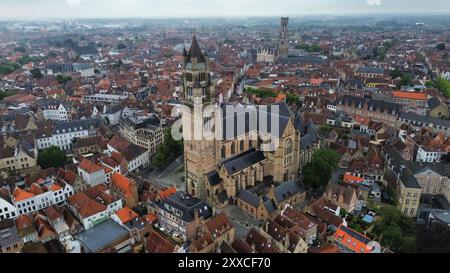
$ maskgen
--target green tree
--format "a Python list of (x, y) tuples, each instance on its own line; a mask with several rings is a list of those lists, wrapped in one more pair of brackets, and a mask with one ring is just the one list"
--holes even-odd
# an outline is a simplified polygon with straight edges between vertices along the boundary
[(22, 46), (18, 47), (17, 46), (14, 50), (14, 51), (19, 52), (25, 53), (26, 52), (26, 48)]
[(58, 75), (57, 74), (56, 79), (60, 84), (64, 84), (67, 83), (67, 82), (72, 80), (73, 79), (69, 76), (62, 75)]
[(405, 74), (401, 76), (401, 80), (398, 82), (396, 87), (399, 89), (403, 86), (410, 86), (412, 83), (412, 79), (410, 75), (409, 74)]
[(328, 135), (333, 129), (330, 125), (326, 124), (325, 124), (319, 127), (319, 133), (322, 135)]
[(310, 45), (306, 44), (299, 44), (301, 45), (297, 45), (296, 48), (299, 49), (306, 50), (306, 51), (311, 53), (312, 52), (320, 52), (322, 49), (319, 45), (315, 44)]
[(31, 70), (30, 69), (30, 73), (31, 73), (33, 78), (35, 79), (39, 79), (43, 77), (43, 75), (40, 70), (41, 69), (35, 68)]
[(127, 47), (125, 44), (121, 43), (119, 44), (118, 44), (117, 48), (120, 50), (128, 48)]
[(404, 73), (400, 70), (396, 69), (389, 73), (389, 75), (393, 78), (391, 79), (395, 79), (399, 77), (402, 77)]
[(286, 97), (286, 102), (289, 104), (293, 104), (300, 105), (301, 101), (300, 102), (300, 97), (298, 95), (292, 94), (287, 94)]
[(304, 182), (306, 186), (316, 189), (327, 185), (330, 179), (332, 174), (336, 169), (338, 165), (340, 159), (340, 155), (336, 151), (329, 149), (320, 149), (314, 154), (312, 161), (305, 166), (303, 170), (304, 178)]
[(58, 53), (54, 51), (50, 51), (49, 53), (48, 51), (47, 57), (49, 58), (53, 58), (58, 56)]
[(436, 45), (436, 49), (440, 51), (447, 49), (446, 48), (446, 47), (445, 43), (439, 43)]
[(256, 97), (264, 98), (271, 97), (275, 98), (277, 96), (277, 92), (273, 91), (274, 90), (269, 90), (253, 88), (248, 87), (244, 89), (244, 92), (250, 94), (258, 96)]
[(450, 98), (450, 82), (445, 79), (441, 77), (438, 77), (433, 83), (433, 87), (434, 87), (440, 91), (446, 98)]
[(183, 152), (183, 141), (177, 141), (172, 138), (170, 127), (164, 131), (164, 141), (157, 149), (156, 153), (154, 157), (153, 162), (157, 168), (162, 168), (168, 165), (171, 161), (180, 156)]
[(381, 221), (377, 223), (372, 232), (377, 235), (381, 239), (380, 242), (382, 245), (388, 247), (395, 252), (408, 253), (415, 252), (415, 224), (413, 220), (409, 217), (403, 214), (398, 208), (387, 206), (381, 209)]
[(2, 100), (7, 97), (15, 95), (18, 93), (16, 90), (0, 90), (0, 100)]
[(340, 211), (340, 215), (343, 219), (344, 218), (347, 216), (348, 212), (343, 208), (341, 208)]
[(11, 62), (5, 62), (7, 63), (0, 64), (0, 75), (7, 75), (11, 73), (20, 68), (20, 67), (17, 63)]
[(45, 149), (38, 154), (38, 162), (39, 166), (44, 169), (52, 167), (64, 167), (66, 162), (67, 158), (66, 154), (60, 148), (56, 146), (53, 146), (46, 149)]

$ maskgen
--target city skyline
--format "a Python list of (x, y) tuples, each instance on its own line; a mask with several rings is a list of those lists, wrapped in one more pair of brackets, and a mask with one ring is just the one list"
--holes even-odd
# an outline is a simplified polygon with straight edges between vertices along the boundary
[(153, 18), (188, 17), (200, 17), (275, 16), (284, 15), (295, 16), (331, 14), (336, 15), (356, 15), (386, 13), (436, 13), (445, 14), (450, 12), (450, 2), (444, 2), (436, 0), (429, 0), (426, 5), (421, 1), (393, 0), (347, 0), (343, 1), (325, 0), (314, 1), (306, 0), (288, 0), (282, 5), (273, 0), (265, 1), (264, 5), (260, 5), (260, 1), (252, 0), (241, 1), (231, 0), (225, 3), (214, 0), (210, 1), (192, 0), (187, 1), (177, 0), (151, 0), (147, 1), (141, 0), (124, 1), (120, 0), (44, 0), (39, 2), (32, 0), (1, 0), (0, 5), (0, 15), (4, 20), (19, 19), (29, 19), (82, 18)]

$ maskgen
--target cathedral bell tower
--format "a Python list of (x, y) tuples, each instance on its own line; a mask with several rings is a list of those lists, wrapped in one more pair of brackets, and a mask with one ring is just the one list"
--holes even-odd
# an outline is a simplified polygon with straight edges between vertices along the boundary
[[(183, 66), (182, 83), (183, 91), (181, 99), (182, 103), (190, 110), (190, 115), (183, 114), (184, 153), (185, 165), (185, 173), (186, 191), (190, 194), (202, 200), (206, 200), (207, 193), (205, 183), (206, 183), (205, 174), (214, 170), (216, 166), (215, 139), (205, 139), (202, 134), (204, 125), (210, 118), (204, 117), (203, 110), (210, 105), (214, 105), (214, 99), (215, 87), (211, 78), (209, 59), (207, 55), (202, 52), (195, 36), (194, 37), (189, 52), (184, 49), (183, 52), (184, 61)], [(185, 130), (190, 130), (189, 137), (186, 137)]]
[(288, 34), (288, 28), (289, 18), (287, 17), (282, 17), (281, 20), (281, 28), (279, 37), (278, 56), (279, 57), (286, 57), (288, 54), (289, 47)]

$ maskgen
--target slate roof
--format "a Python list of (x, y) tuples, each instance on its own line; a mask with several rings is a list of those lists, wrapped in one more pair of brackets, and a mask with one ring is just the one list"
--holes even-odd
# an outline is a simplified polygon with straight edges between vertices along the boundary
[[(292, 114), (285, 101), (265, 106), (261, 106), (249, 105), (245, 107), (241, 105), (227, 109), (229, 104), (225, 104), (222, 110), (223, 116), (222, 121), (223, 125), (222, 130), (224, 139), (234, 139), (247, 133), (258, 130), (269, 133), (272, 137), (280, 137), (284, 132)], [(278, 132), (272, 125), (272, 120), (275, 121), (274, 125), (278, 126)]]
[(308, 122), (307, 130), (306, 134), (301, 136), (300, 140), (300, 144), (302, 149), (307, 150), (311, 148), (318, 140), (317, 133), (317, 128), (314, 122), (310, 121), (311, 122)]
[(439, 99), (440, 98), (435, 97), (431, 97), (433, 98), (430, 98), (427, 102), (429, 108), (432, 109), (433, 109), (439, 106), (441, 103)]
[(270, 214), (277, 210), (276, 206), (273, 200), (271, 199), (269, 199), (264, 202), (264, 206), (268, 212)]
[(85, 55), (95, 55), (99, 54), (98, 50), (95, 47), (91, 46), (82, 46), (80, 47), (76, 47), (75, 50), (76, 54), (80, 56)]
[(432, 124), (435, 126), (440, 126), (446, 128), (450, 128), (450, 120), (447, 120), (418, 115), (414, 113), (402, 112), (399, 114), (399, 118), (402, 119), (409, 121), (423, 123), (429, 125), (427, 124)]
[(297, 65), (310, 64), (314, 64), (318, 65), (325, 64), (326, 62), (323, 58), (314, 56), (288, 56), (286, 57), (280, 57), (277, 61), (278, 64), (286, 64), (293, 65), (293, 64)]
[(275, 193), (275, 197), (277, 202), (281, 202), (296, 194), (300, 192), (304, 192), (305, 191), (300, 185), (300, 184), (294, 181), (288, 181), (290, 182), (285, 182), (276, 187), (274, 193)]
[(259, 162), (264, 161), (265, 157), (263, 152), (255, 149), (256, 148), (252, 148), (252, 149), (231, 158), (223, 162), (223, 165), (229, 174), (234, 174), (243, 170)]
[(186, 56), (187, 58), (187, 62), (191, 62), (192, 57), (193, 58), (197, 58), (197, 62), (200, 63), (204, 63), (206, 60), (204, 55), (202, 52), (198, 43), (195, 34), (193, 38), (193, 39), (189, 52), (186, 52), (184, 48), (184, 54), (188, 53), (187, 54)]
[(340, 104), (347, 105), (355, 107), (363, 107), (366, 103), (368, 107), (368, 110), (372, 109), (374, 109), (370, 111), (375, 111), (384, 112), (387, 110), (390, 114), (394, 113), (396, 115), (399, 113), (400, 109), (400, 105), (395, 103), (386, 102), (382, 101), (369, 99), (353, 96), (342, 96), (344, 97), (340, 97), (337, 101), (339, 105)]
[(213, 171), (211, 172), (207, 174), (206, 174), (208, 181), (211, 186), (214, 186), (220, 183), (221, 181), (221, 180), (217, 171)]
[(5, 219), (5, 220), (0, 221), (0, 248), (7, 247), (5, 246), (10, 246), (20, 241), (20, 240), (16, 226), (13, 220), (9, 219)]
[[(157, 205), (162, 209), (168, 211), (167, 207), (164, 205), (166, 204), (177, 209), (181, 211), (181, 213), (178, 217), (185, 222), (191, 222), (194, 218), (194, 214), (195, 210), (199, 210), (199, 216), (206, 220), (212, 216), (212, 208), (208, 204), (201, 200), (195, 197), (189, 195), (182, 191), (178, 191), (167, 198), (162, 202)], [(169, 212), (173, 214), (170, 210)]]
[(384, 68), (376, 67), (359, 67), (357, 70), (358, 73), (375, 74), (384, 74), (385, 71)]
[(73, 132), (81, 131), (86, 130), (91, 128), (99, 128), (101, 125), (101, 119), (87, 119), (85, 120), (78, 120), (66, 122), (57, 123), (54, 128), (53, 130), (53, 134), (60, 134), (69, 133), (69, 129)]
[(237, 198), (242, 200), (253, 207), (256, 208), (259, 206), (260, 198), (255, 194), (245, 189), (243, 189), (238, 193)]

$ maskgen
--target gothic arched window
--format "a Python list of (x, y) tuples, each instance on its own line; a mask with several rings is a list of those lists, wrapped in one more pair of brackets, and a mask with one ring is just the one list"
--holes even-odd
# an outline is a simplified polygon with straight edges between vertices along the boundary
[(291, 139), (287, 139), (286, 142), (285, 154), (288, 155), (292, 153), (292, 141)]
[(241, 140), (240, 143), (240, 152), (242, 153), (244, 150), (244, 140)]
[(223, 145), (221, 151), (221, 156), (223, 160), (226, 156), (226, 152), (225, 145)]
[(235, 155), (236, 151), (235, 143), (233, 142), (231, 145), (231, 154), (234, 155)]

